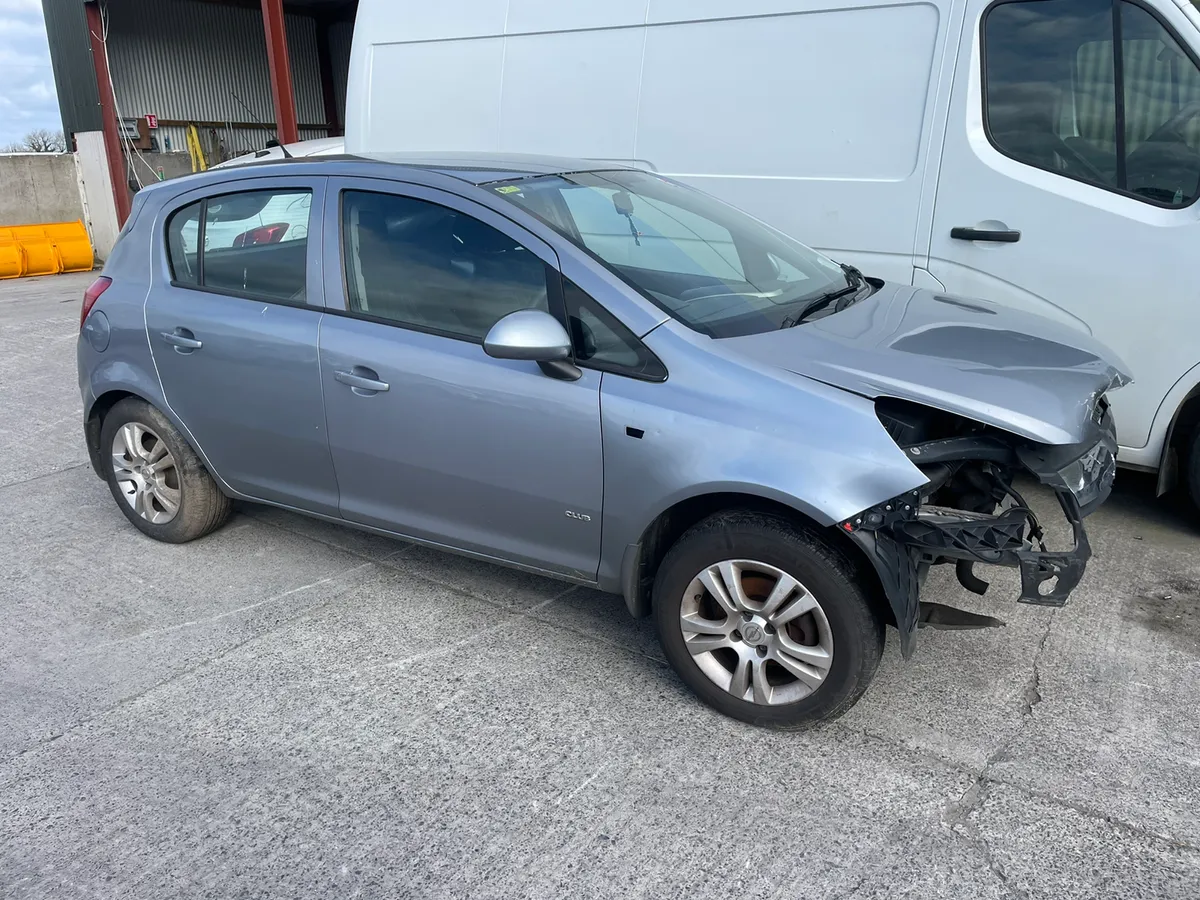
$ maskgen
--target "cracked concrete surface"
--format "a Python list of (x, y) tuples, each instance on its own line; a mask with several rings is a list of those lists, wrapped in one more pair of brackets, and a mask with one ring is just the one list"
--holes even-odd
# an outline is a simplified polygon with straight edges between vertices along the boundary
[(242, 505), (226, 528), (190, 546), (153, 545), (127, 524), (85, 462), (72, 351), (84, 276), (0, 282), (0, 897), (325, 897), (968, 898), (1195, 898), (1200, 896), (1200, 553), (1200, 530), (1185, 516), (1151, 500), (1147, 480), (1123, 475), (1115, 498), (1088, 523), (1096, 555), (1076, 596), (1060, 611), (1015, 605), (1015, 573), (997, 572), (986, 598), (964, 594), (946, 571), (930, 578), (929, 598), (1006, 620), (1006, 628), (969, 632), (922, 631), (915, 657), (905, 664), (892, 637), (873, 687), (843, 719), (819, 730), (790, 736), (760, 731), (718, 717), (689, 696), (663, 661), (650, 623), (630, 621), (620, 599), (268, 509)]

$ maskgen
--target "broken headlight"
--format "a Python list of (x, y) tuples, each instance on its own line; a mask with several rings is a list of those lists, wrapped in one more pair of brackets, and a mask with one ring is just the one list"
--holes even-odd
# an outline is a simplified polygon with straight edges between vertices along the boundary
[(1107, 497), (1110, 491), (1115, 477), (1116, 463), (1115, 456), (1103, 440), (1095, 445), (1082, 456), (1058, 470), (1056, 474), (1064, 487), (1071, 491), (1081, 508), (1086, 509)]

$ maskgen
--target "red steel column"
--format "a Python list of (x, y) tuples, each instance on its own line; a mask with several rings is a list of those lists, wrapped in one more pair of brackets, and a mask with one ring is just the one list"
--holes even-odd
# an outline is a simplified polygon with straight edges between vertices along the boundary
[(103, 42), (103, 27), (98, 2), (87, 2), (85, 6), (91, 50), (98, 87), (98, 93), (101, 109), (104, 141), (119, 227), (123, 227), (130, 214), (131, 204), (128, 184), (115, 109), (115, 100)]
[(261, 0), (261, 4), (278, 138), (281, 144), (295, 143), (299, 139), (295, 104), (282, 4), (282, 0)]

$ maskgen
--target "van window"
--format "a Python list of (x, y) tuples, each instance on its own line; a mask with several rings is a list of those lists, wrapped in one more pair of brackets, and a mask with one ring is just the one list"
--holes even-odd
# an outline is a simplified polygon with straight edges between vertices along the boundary
[(284, 191), (249, 191), (204, 198), (173, 213), (167, 224), (167, 252), (175, 285), (194, 286), (251, 298), (303, 303), (305, 298), (307, 243), (312, 194), (308, 191), (291, 189)]
[(454, 338), (481, 342), (497, 320), (514, 311), (533, 308), (548, 311), (547, 266), (543, 261), (512, 238), (473, 217), (440, 205), (397, 195), (346, 190), (342, 204), (342, 237), (349, 311)]
[[(1025, 163), (1074, 179), (1175, 208), (1190, 204), (1200, 192), (1200, 70), (1165, 27), (1149, 12), (1133, 2), (1105, 0), (1036, 0), (1032, 2), (1004, 2), (993, 7), (984, 19), (985, 117), (989, 138), (1001, 152)], [(1113, 38), (1120, 28), (1120, 44)]]

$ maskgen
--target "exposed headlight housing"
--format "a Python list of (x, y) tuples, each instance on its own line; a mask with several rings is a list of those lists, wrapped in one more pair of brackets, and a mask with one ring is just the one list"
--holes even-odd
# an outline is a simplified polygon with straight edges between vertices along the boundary
[(1070, 490), (1083, 510), (1090, 511), (1090, 507), (1107, 497), (1115, 480), (1116, 462), (1114, 454), (1104, 440), (1096, 444), (1082, 456), (1056, 471), (1063, 486)]

